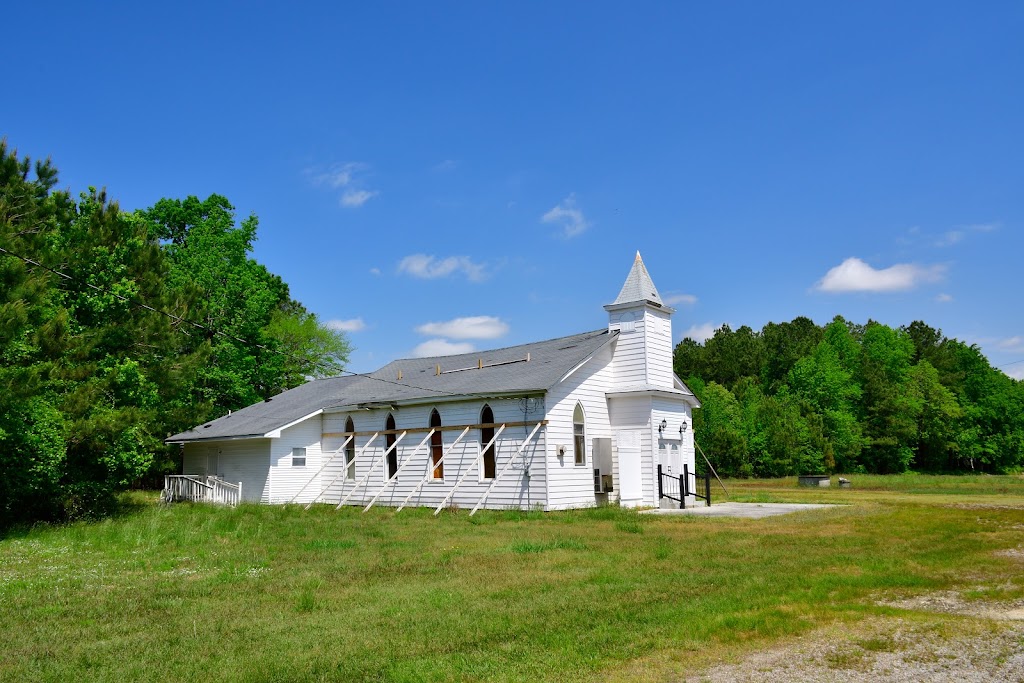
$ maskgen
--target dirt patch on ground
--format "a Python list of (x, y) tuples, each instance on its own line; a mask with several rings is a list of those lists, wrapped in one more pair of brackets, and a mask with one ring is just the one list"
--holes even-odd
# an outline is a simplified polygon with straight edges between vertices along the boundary
[(1024, 620), (1024, 599), (1008, 602), (974, 601), (965, 600), (959, 591), (945, 591), (899, 600), (882, 600), (877, 604), (903, 609), (954, 614), (996, 620)]
[(1024, 683), (1024, 625), (1016, 622), (990, 622), (962, 630), (953, 628), (947, 623), (909, 623), (897, 618), (881, 618), (857, 626), (855, 634), (843, 629), (829, 629), (806, 636), (786, 646), (755, 654), (737, 663), (716, 666), (695, 677), (687, 677), (687, 681), (705, 681), (709, 683), (757, 682), (770, 681), (782, 683), (830, 683), (860, 681), (884, 683), (907, 683), (921, 681), (944, 683)]
[[(879, 600), (876, 604), (913, 611), (913, 617), (888, 616), (871, 619), (853, 626), (839, 626), (815, 632), (783, 646), (753, 654), (736, 663), (719, 665), (686, 680), (712, 683), (770, 681), (784, 683), (828, 683), (852, 681), (869, 681), (883, 683), (907, 683), (914, 681), (981, 683), (1024, 683), (1024, 600), (1004, 601), (968, 600), (958, 591), (944, 591), (920, 596)], [(939, 617), (927, 617), (928, 613), (968, 617), (955, 620)]]

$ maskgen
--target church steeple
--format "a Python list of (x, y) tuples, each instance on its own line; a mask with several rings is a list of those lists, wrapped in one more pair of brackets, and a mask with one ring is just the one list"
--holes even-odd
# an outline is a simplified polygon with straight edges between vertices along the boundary
[(641, 387), (672, 390), (673, 386), (672, 357), (672, 325), (671, 316), (675, 309), (664, 304), (644, 264), (638, 251), (631, 269), (615, 301), (604, 306), (609, 316), (609, 330), (619, 332), (614, 358), (615, 366), (615, 381), (621, 387)]
[(639, 251), (637, 251), (632, 267), (617, 298), (611, 305), (614, 306), (622, 304), (648, 302), (660, 306), (665, 306), (643, 262)]

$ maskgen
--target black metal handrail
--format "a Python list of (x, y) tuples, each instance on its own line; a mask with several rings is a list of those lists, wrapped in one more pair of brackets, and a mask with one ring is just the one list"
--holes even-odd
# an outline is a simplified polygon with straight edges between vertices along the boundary
[[(697, 500), (704, 500), (707, 506), (711, 506), (710, 479), (710, 474), (699, 475), (695, 472), (691, 473), (687, 465), (683, 464), (683, 474), (676, 476), (662, 472), (662, 465), (658, 463), (657, 468), (658, 494), (659, 500), (665, 498), (679, 502), (680, 509), (685, 509), (686, 497), (692, 495)], [(699, 492), (698, 479), (703, 481), (703, 492)], [(693, 482), (692, 490), (689, 483), (692, 476)]]

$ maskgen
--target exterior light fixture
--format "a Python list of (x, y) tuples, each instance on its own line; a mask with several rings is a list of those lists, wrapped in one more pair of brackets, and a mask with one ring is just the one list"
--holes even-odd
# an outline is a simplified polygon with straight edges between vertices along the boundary
[(663, 419), (658, 427), (659, 435), (663, 433), (663, 432), (667, 427), (668, 425), (667, 420)]
[(679, 433), (681, 437), (688, 429), (688, 425), (684, 417), (679, 428)]

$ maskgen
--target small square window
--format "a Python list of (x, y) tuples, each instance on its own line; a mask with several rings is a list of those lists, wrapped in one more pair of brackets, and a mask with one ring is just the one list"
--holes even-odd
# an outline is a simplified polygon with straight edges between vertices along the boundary
[(304, 467), (306, 464), (306, 448), (292, 448), (292, 467)]

